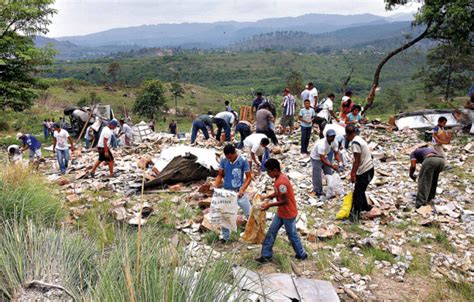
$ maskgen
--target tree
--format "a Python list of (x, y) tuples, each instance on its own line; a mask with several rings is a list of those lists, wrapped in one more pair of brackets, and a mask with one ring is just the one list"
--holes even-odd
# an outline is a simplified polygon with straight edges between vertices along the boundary
[(160, 111), (161, 107), (165, 106), (166, 100), (165, 95), (165, 91), (161, 81), (157, 80), (150, 80), (143, 83), (141, 88), (137, 96), (133, 109), (134, 113), (144, 116), (153, 120)]
[(449, 101), (457, 91), (464, 89), (470, 85), (474, 69), (474, 58), (469, 49), (469, 45), (454, 47), (450, 42), (439, 45), (428, 52), (426, 68), (424, 66), (416, 76), (424, 82), (425, 91), (431, 95), (438, 96), (443, 96), (445, 101)]
[(398, 86), (391, 86), (393, 87), (388, 87), (384, 92), (384, 97), (388, 104), (393, 104), (394, 112), (396, 114), (400, 113), (400, 111), (405, 111), (406, 107), (404, 100), (400, 92), (401, 88)]
[[(373, 81), (367, 99), (367, 104), (364, 108), (364, 112), (371, 107), (375, 98), (376, 90), (379, 85), (380, 74), (383, 67), (391, 58), (426, 38), (445, 43), (449, 41), (454, 47), (465, 44), (473, 45), (473, 37), (471, 33), (474, 31), (474, 23), (472, 20), (473, 8), (469, 0), (425, 0), (421, 8), (416, 15), (412, 26), (424, 26), (423, 32), (413, 39), (396, 49), (387, 54), (378, 65), (375, 71)], [(387, 10), (396, 6), (406, 4), (409, 0), (385, 0)]]
[(117, 62), (113, 62), (109, 65), (107, 73), (111, 79), (111, 83), (114, 84), (116, 83), (118, 74), (120, 70), (120, 64)]
[(33, 41), (32, 36), (40, 34), (46, 34), (48, 31), (47, 27), (51, 22), (50, 18), (57, 12), (50, 7), (54, 2), (54, 0), (11, 0), (9, 1), (1, 1), (0, 8), (0, 108), (3, 110), (10, 108), (16, 111), (22, 111), (33, 106), (33, 101), (37, 96), (35, 90), (38, 86), (38, 81), (34, 75), (40, 71), (42, 66), (51, 64), (55, 53), (51, 48), (40, 49), (36, 48)]
[(175, 104), (176, 116), (178, 112), (178, 98), (182, 98), (184, 95), (185, 90), (184, 89), (178, 82), (172, 82), (171, 85), (170, 91), (173, 96), (175, 101)]
[(94, 90), (91, 93), (90, 91), (89, 97), (83, 97), (78, 101), (77, 106), (81, 107), (86, 106), (90, 106), (95, 105), (101, 103), (101, 99)]
[(304, 89), (303, 77), (302, 77), (301, 73), (298, 72), (293, 70), (288, 76), (286, 80), (287, 87), (294, 96)]

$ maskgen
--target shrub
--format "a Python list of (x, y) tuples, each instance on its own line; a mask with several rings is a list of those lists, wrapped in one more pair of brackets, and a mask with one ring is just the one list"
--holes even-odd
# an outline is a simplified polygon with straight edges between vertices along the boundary
[(59, 196), (52, 191), (51, 184), (44, 180), (42, 176), (29, 169), (19, 165), (11, 165), (5, 167), (0, 175), (0, 220), (17, 220), (17, 221), (30, 219), (37, 223), (51, 225), (59, 222), (64, 216), (65, 212), (61, 205), (61, 200)]
[(9, 126), (8, 122), (3, 120), (4, 121), (0, 121), (0, 131), (6, 131), (10, 130), (10, 126)]

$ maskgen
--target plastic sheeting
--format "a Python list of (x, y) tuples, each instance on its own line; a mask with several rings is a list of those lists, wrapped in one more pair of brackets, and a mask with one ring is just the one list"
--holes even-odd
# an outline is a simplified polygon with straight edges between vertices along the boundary
[(212, 169), (216, 171), (219, 169), (219, 162), (217, 161), (216, 150), (214, 149), (208, 149), (193, 147), (185, 146), (176, 146), (167, 148), (162, 151), (159, 158), (152, 159), (155, 166), (161, 172), (175, 157), (180, 156), (184, 156), (187, 154), (191, 154), (197, 157), (196, 162), (206, 168), (210, 170)]
[(233, 270), (234, 278), (239, 280), (239, 288), (252, 292), (247, 299), (249, 301), (265, 301), (280, 302), (301, 301), (324, 302), (336, 302), (340, 301), (332, 284), (327, 281), (315, 280), (303, 278), (295, 277), (289, 274), (277, 273), (265, 275), (261, 275), (241, 267), (235, 267)]
[(179, 183), (189, 183), (195, 181), (206, 180), (210, 176), (217, 177), (217, 170), (207, 168), (198, 162), (198, 157), (192, 154), (188, 153), (183, 156), (176, 154), (170, 162), (161, 170), (157, 178), (144, 184), (144, 188), (146, 189), (158, 187), (162, 187)]
[(398, 129), (401, 130), (406, 128), (415, 129), (421, 129), (432, 128), (436, 126), (440, 117), (446, 117), (447, 121), (446, 127), (460, 126), (460, 123), (456, 119), (453, 114), (454, 110), (423, 110), (419, 111), (414, 111), (416, 112), (402, 114), (397, 116), (395, 123)]

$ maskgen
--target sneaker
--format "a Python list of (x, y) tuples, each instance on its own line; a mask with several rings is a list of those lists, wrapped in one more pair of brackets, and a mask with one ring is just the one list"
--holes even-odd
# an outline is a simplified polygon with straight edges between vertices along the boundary
[(222, 238), (218, 240), (218, 243), (221, 244), (227, 244), (228, 242), (229, 241)]
[(262, 264), (267, 263), (272, 261), (272, 257), (266, 257), (262, 256), (254, 260)]
[(295, 256), (296, 259), (303, 261), (307, 259), (309, 257), (307, 256), (309, 255), (305, 254), (302, 256)]

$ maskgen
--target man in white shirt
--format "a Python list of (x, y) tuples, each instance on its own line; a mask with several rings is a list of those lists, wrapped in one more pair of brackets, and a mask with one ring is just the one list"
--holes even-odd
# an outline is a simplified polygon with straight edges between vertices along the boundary
[(307, 99), (311, 100), (310, 101), (310, 106), (314, 109), (315, 109), (318, 103), (318, 92), (313, 83), (309, 82), (311, 83), (308, 83), (307, 88), (301, 93), (302, 107), (304, 107), (304, 101)]
[(110, 149), (111, 145), (111, 142), (113, 134), (113, 130), (118, 126), (118, 122), (114, 119), (115, 120), (110, 121), (108, 125), (104, 127), (101, 131), (97, 146), (99, 156), (93, 168), (90, 172), (90, 176), (93, 177), (95, 176), (95, 172), (96, 170), (102, 162), (107, 162), (109, 169), (110, 177), (114, 177), (113, 170), (114, 164), (114, 160), (113, 155)]
[(120, 135), (121, 137), (123, 134), (124, 138), (124, 145), (127, 146), (131, 146), (133, 138), (133, 131), (131, 127), (127, 124), (126, 124), (124, 119), (120, 119), (121, 130)]
[(261, 161), (265, 150), (270, 142), (266, 135), (259, 133), (255, 133), (247, 137), (244, 141), (244, 146), (249, 156), (248, 160), (251, 167), (252, 160), (259, 168), (261, 165)]
[(351, 182), (355, 183), (353, 195), (353, 200), (350, 219), (353, 221), (357, 221), (359, 219), (361, 211), (370, 211), (371, 207), (367, 202), (365, 192), (374, 175), (374, 167), (372, 159), (372, 156), (367, 144), (360, 136), (356, 135), (356, 128), (352, 125), (348, 125), (345, 130), (346, 134), (346, 138), (350, 143), (350, 147), (352, 151), (354, 159), (351, 172)]
[(322, 138), (324, 137), (323, 132), (326, 125), (329, 121), (331, 116), (336, 119), (337, 122), (339, 122), (339, 118), (336, 115), (333, 110), (333, 103), (335, 99), (335, 95), (331, 93), (328, 97), (321, 101), (316, 110), (317, 112), (318, 110), (317, 115), (314, 121), (319, 127), (320, 132), (319, 133), (319, 137)]
[(213, 119), (213, 123), (215, 123), (217, 127), (216, 140), (220, 141), (221, 137), (222, 129), (224, 129), (225, 137), (225, 141), (230, 141), (231, 139), (231, 127), (234, 123), (235, 119), (235, 114), (227, 111), (223, 111), (215, 115)]
[(333, 164), (328, 158), (328, 154), (333, 151), (335, 160), (341, 163), (339, 152), (338, 144), (335, 139), (336, 133), (333, 129), (329, 129), (326, 134), (326, 138), (322, 138), (317, 141), (311, 152), (310, 156), (312, 164), (312, 172), (313, 192), (316, 196), (320, 196), (323, 194), (322, 185), (322, 172), (324, 172), (324, 175), (332, 175), (333, 171), (331, 170), (336, 170), (339, 168), (338, 164)]
[(20, 146), (13, 144), (15, 145), (12, 145), (8, 146), (7, 150), (10, 162), (11, 162), (14, 164), (20, 163), (22, 160), (22, 154)]
[(53, 134), (53, 153), (56, 152), (58, 162), (61, 174), (65, 174), (67, 169), (70, 156), (69, 152), (69, 148), (68, 141), (71, 146), (71, 150), (74, 151), (74, 145), (72, 140), (69, 134), (66, 130), (61, 128), (59, 124), (55, 123), (53, 126), (54, 131)]

